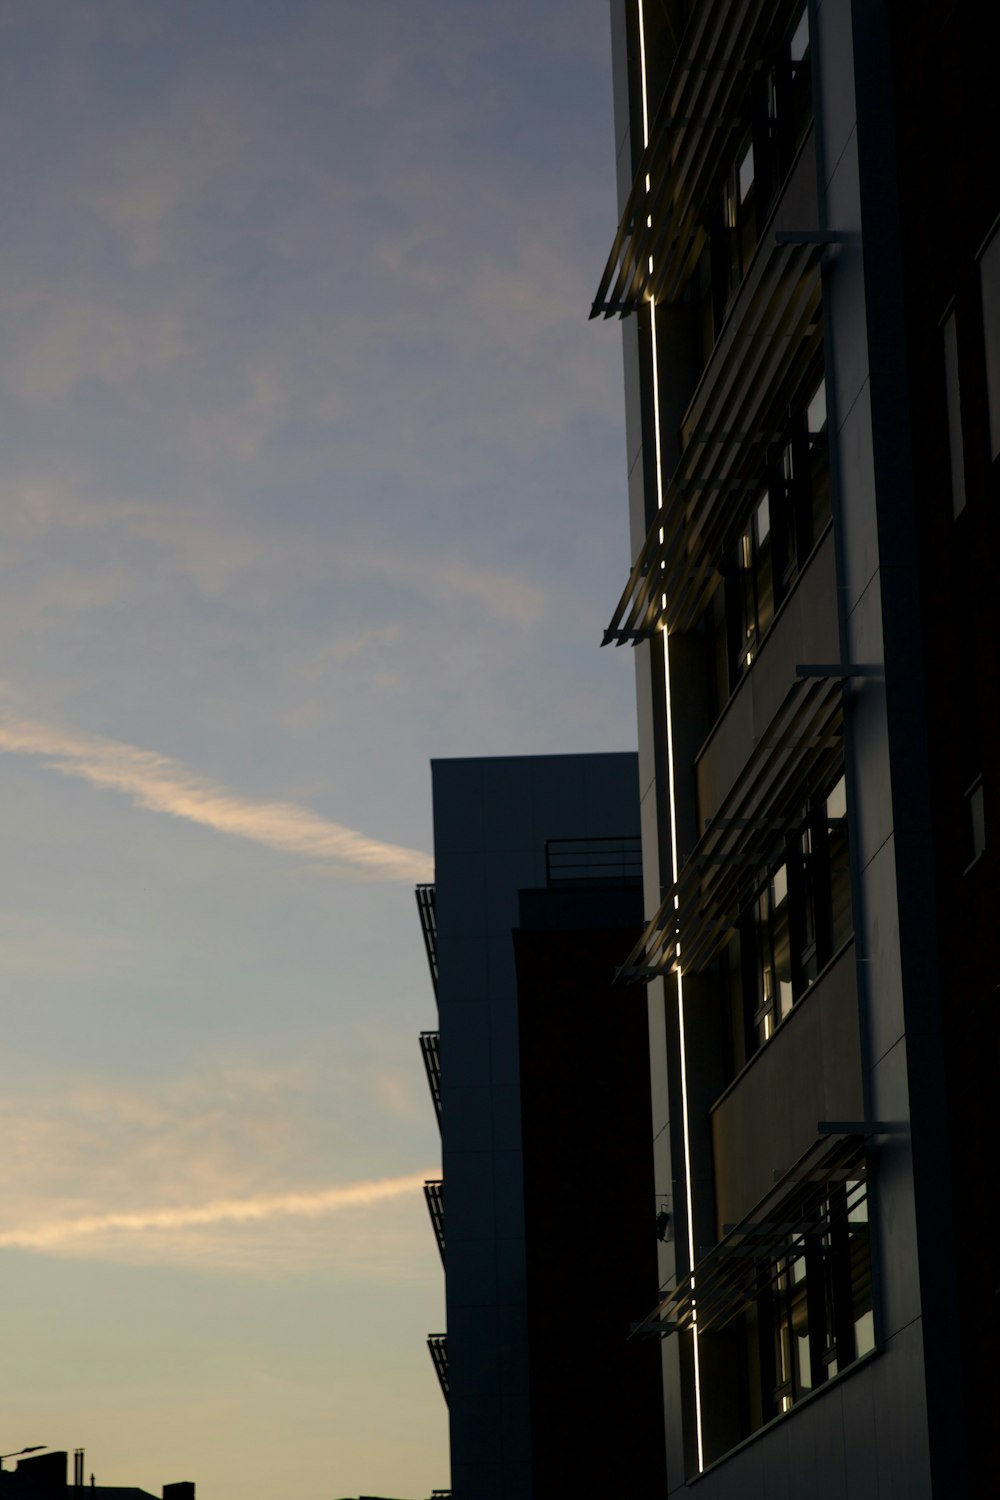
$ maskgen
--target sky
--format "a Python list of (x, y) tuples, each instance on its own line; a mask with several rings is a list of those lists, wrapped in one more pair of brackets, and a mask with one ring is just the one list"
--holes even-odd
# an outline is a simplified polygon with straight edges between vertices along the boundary
[(0, 1002), (4, 1191), (0, 1203), (0, 1450), (83, 1447), (98, 1483), (146, 1487), (192, 1478), (201, 1500), (325, 1500), (358, 1492), (420, 1497), (448, 1484), (446, 1414), (424, 1338), (443, 1327), (443, 1275), (420, 1187), (441, 1157), (417, 1036), (436, 1022), (412, 886), (432, 877), (430, 758), (632, 748), (632, 660), (598, 645), (628, 572), (619, 334), (587, 317), (615, 224), (608, 14), (595, 0), (0, 0), (0, 839)]

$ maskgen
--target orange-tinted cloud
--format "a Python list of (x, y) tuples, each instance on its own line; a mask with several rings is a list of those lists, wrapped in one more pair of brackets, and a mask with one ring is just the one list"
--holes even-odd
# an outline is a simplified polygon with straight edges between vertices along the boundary
[(259, 1222), (281, 1217), (318, 1217), (349, 1208), (364, 1207), (420, 1190), (426, 1178), (436, 1175), (430, 1170), (397, 1178), (379, 1179), (312, 1191), (264, 1195), (243, 1199), (221, 1199), (197, 1205), (91, 1214), (17, 1228), (0, 1233), (0, 1248), (51, 1250), (80, 1239), (116, 1231), (132, 1232), (174, 1230), (222, 1224)]

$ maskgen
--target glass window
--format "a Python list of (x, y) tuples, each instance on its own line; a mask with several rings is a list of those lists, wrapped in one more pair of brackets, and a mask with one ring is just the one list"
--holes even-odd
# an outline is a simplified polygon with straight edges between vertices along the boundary
[(985, 851), (985, 812), (982, 779), (980, 775), (965, 793), (966, 813), (967, 869), (971, 867)]
[(809, 401), (806, 413), (806, 427), (809, 461), (808, 483), (809, 487), (810, 529), (810, 546), (819, 538), (830, 516), (831, 506), (826, 392), (825, 381), (821, 381)]
[[(778, 1411), (786, 1411), (813, 1386), (812, 1376), (807, 1291), (807, 1264), (805, 1254), (800, 1253), (781, 1258), (776, 1262), (774, 1284), (775, 1389), (773, 1395), (774, 1404)], [(803, 1249), (800, 1240), (797, 1249)]]
[[(790, 416), (784, 436), (769, 449), (764, 460), (763, 484), (750, 515), (729, 552), (728, 565), (719, 566), (724, 580), (723, 598), (729, 642), (729, 683), (718, 674), (718, 709), (723, 705), (757, 655), (762, 639), (796, 580), (800, 566), (824, 531), (830, 516), (830, 494), (825, 383), (820, 381), (794, 416)], [(716, 611), (712, 627), (718, 637), (721, 620)]]
[(729, 303), (738, 290), (756, 247), (757, 233), (755, 197), (755, 174), (754, 151), (752, 136), (747, 136), (724, 183), (722, 198), (722, 223), (725, 240), (725, 303)]
[(980, 257), (980, 271), (989, 411), (989, 424), (992, 458), (1000, 457), (1000, 231), (995, 231)]
[(793, 66), (799, 66), (805, 61), (809, 46), (809, 31), (808, 8), (806, 5), (791, 37), (790, 46), (790, 58)]
[(811, 69), (808, 6), (803, 4), (800, 17), (793, 27), (788, 47), (790, 81), (789, 98), (787, 111), (792, 150), (796, 149), (804, 138), (812, 119), (811, 98)]
[(756, 247), (757, 235), (755, 186), (754, 147), (751, 139), (740, 162), (738, 170), (739, 204), (740, 257), (742, 274), (746, 273)]
[(859, 1358), (875, 1348), (873, 1303), (870, 1258), (866, 1184), (862, 1179), (846, 1183), (846, 1200), (848, 1205), (847, 1224), (851, 1273), (852, 1308), (851, 1314), (854, 1331), (855, 1357)]
[(824, 819), (827, 839), (827, 862), (829, 871), (830, 921), (830, 956), (836, 953), (850, 937), (853, 929), (847, 820), (846, 784), (843, 775), (826, 798)]
[(819, 945), (817, 935), (817, 894), (816, 887), (818, 874), (813, 827), (808, 823), (799, 833), (798, 846), (799, 877), (797, 897), (799, 906), (797, 927), (798, 931), (798, 960), (799, 988), (804, 989), (814, 981), (819, 971)]
[(775, 1203), (706, 1275), (704, 1284), (712, 1308), (711, 1325), (704, 1328), (706, 1355), (702, 1368), (703, 1389), (713, 1410), (728, 1403), (725, 1429), (711, 1437), (710, 1462), (833, 1379), (876, 1347), (865, 1162), (860, 1150), (829, 1160), (822, 1178), (812, 1176)]
[(775, 870), (770, 885), (771, 922), (773, 938), (774, 968), (779, 1019), (783, 1019), (790, 1012), (793, 1002), (793, 989), (789, 911), (789, 894), (787, 866), (783, 865)]
[(824, 792), (810, 800), (785, 841), (785, 857), (780, 863), (761, 873), (734, 936), (734, 955), (727, 967), (727, 981), (734, 1017), (742, 1004), (736, 986), (741, 986), (746, 1048), (733, 1048), (737, 1069), (755, 1051), (769, 1041), (776, 1028), (850, 938), (853, 930), (846, 788), (843, 773)]
[(964, 460), (956, 324), (954, 311), (943, 323), (944, 363), (953, 511), (956, 517), (966, 504)]
[(737, 543), (734, 575), (733, 664), (733, 681), (737, 681), (756, 656), (762, 638), (772, 621), (774, 613), (774, 592), (772, 570), (771, 527), (769, 494), (765, 491), (759, 498), (748, 523)]
[[(759, 1341), (760, 1400), (752, 1402), (761, 1422), (790, 1409), (798, 1400), (875, 1348), (866, 1182), (862, 1176), (830, 1186), (819, 1202), (808, 1211), (807, 1223), (789, 1235), (768, 1265), (758, 1272), (758, 1306), (745, 1322), (748, 1329), (758, 1322), (771, 1329), (770, 1339)], [(781, 1217), (794, 1221), (798, 1211), (794, 1201), (783, 1208)]]
[(827, 423), (827, 409), (825, 380), (822, 380), (807, 404), (807, 429), (811, 439), (825, 431)]

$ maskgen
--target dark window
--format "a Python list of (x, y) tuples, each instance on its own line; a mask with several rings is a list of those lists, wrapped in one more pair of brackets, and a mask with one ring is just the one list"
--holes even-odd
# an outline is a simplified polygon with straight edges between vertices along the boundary
[(820, 1179), (809, 1175), (801, 1187), (762, 1211), (763, 1217), (741, 1227), (703, 1263), (697, 1284), (703, 1353), (702, 1374), (709, 1424), (706, 1456), (711, 1462), (825, 1384), (875, 1348), (866, 1168), (856, 1152), (840, 1166), (833, 1164)]
[(853, 932), (845, 781), (842, 775), (806, 807), (785, 840), (783, 857), (758, 876), (739, 923), (725, 964), (734, 1016), (733, 1072), (737, 1071), (771, 1035)]
[(736, 681), (756, 655), (761, 639), (770, 625), (774, 612), (774, 587), (772, 569), (769, 493), (765, 491), (758, 501), (748, 522), (737, 542), (732, 568), (734, 584), (731, 618), (733, 632), (731, 678)]
[(966, 505), (964, 456), (956, 322), (955, 313), (951, 312), (942, 325), (945, 382), (952, 493), (953, 512), (956, 517)]
[(982, 776), (976, 778), (965, 793), (967, 869), (971, 867), (985, 851), (986, 844), (985, 831), (985, 809)]
[(1000, 457), (1000, 229), (994, 231), (991, 238), (980, 255), (980, 274), (989, 412), (989, 426), (992, 459)]
[(753, 969), (751, 998), (756, 1002), (753, 1017), (757, 1046), (768, 1040), (779, 1022), (790, 1012), (795, 999), (792, 973), (788, 877), (788, 865), (783, 863), (770, 873), (756, 899), (752, 913), (753, 928), (749, 947)]
[(825, 386), (822, 380), (812, 391), (803, 409), (789, 420), (784, 438), (768, 450), (761, 492), (729, 547), (722, 571), (723, 587), (713, 605), (712, 628), (716, 636), (716, 709), (719, 713), (753, 661), (778, 609), (794, 585), (800, 569), (831, 517)]
[(817, 1213), (814, 1226), (791, 1233), (780, 1251), (759, 1266), (757, 1311), (761, 1416), (764, 1421), (789, 1409), (794, 1403), (875, 1347), (866, 1188), (862, 1178), (831, 1185)]
[(788, 45), (788, 90), (787, 105), (783, 111), (787, 124), (787, 135), (784, 148), (792, 156), (804, 140), (812, 121), (810, 37), (807, 5), (803, 5), (800, 15), (793, 26)]
[(719, 271), (723, 289), (722, 302), (727, 309), (737, 292), (755, 251), (758, 237), (753, 136), (747, 134), (723, 186), (718, 238), (719, 252)]
[(807, 7), (803, 5), (791, 28), (775, 45), (747, 92), (741, 115), (742, 133), (734, 133), (735, 148), (715, 191), (706, 195), (709, 211), (703, 226), (709, 238), (692, 282), (698, 350), (702, 366), (707, 362), (727, 312), (745, 276), (765, 226), (799, 148), (812, 122), (811, 77)]

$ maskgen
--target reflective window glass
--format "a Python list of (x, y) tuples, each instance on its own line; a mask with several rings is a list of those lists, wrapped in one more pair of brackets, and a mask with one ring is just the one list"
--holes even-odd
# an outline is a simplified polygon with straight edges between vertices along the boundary
[(956, 319), (953, 312), (946, 320), (943, 326), (944, 364), (953, 512), (957, 516), (966, 504), (964, 456), (959, 376)]
[(1000, 231), (996, 231), (980, 257), (980, 272), (989, 411), (989, 426), (992, 458), (1000, 457)]

